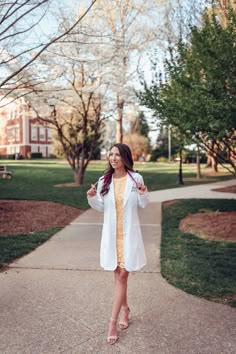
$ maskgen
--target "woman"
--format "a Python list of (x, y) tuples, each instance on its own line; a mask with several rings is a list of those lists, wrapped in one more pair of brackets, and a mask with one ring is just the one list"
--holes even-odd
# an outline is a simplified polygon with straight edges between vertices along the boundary
[(146, 260), (145, 253), (138, 216), (137, 207), (145, 207), (148, 201), (147, 194), (147, 187), (144, 185), (142, 176), (133, 170), (133, 161), (130, 149), (126, 144), (115, 144), (110, 150), (108, 167), (105, 171), (104, 176), (99, 179), (98, 183), (97, 192), (94, 184), (87, 192), (88, 202), (91, 207), (99, 211), (104, 211), (104, 220), (100, 252), (100, 262), (102, 267), (106, 270), (114, 271), (115, 279), (115, 284), (112, 314), (109, 325), (107, 341), (110, 344), (115, 344), (118, 339), (116, 323), (121, 309), (122, 310), (119, 325), (120, 329), (124, 329), (128, 328), (129, 307), (127, 301), (127, 284), (129, 272), (138, 270), (146, 264)]

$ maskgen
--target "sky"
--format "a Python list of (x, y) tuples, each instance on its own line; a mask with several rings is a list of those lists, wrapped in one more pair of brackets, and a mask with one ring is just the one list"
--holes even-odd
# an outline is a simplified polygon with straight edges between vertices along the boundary
[[(56, 34), (58, 25), (57, 20), (60, 15), (60, 10), (65, 16), (73, 11), (77, 11), (77, 14), (82, 8), (86, 9), (91, 3), (91, 0), (85, 0), (81, 1), (75, 0), (52, 0), (50, 4), (49, 10), (37, 26), (30, 31), (30, 34), (23, 35), (22, 40), (19, 44), (15, 46), (15, 50), (19, 50), (19, 47), (23, 48), (27, 48), (30, 43), (47, 42), (48, 36), (52, 34)], [(144, 72), (145, 79), (150, 82), (152, 77), (152, 74), (150, 68), (150, 62), (149, 53), (145, 53), (142, 58), (141, 64), (141, 68)], [(156, 46), (157, 51), (161, 62), (160, 66), (162, 66), (163, 61), (164, 53), (161, 46)], [(160, 22), (161, 14), (161, 9), (157, 20), (155, 17), (152, 19)], [(152, 140), (155, 140), (156, 132), (153, 132), (151, 135)], [(131, 65), (131, 70), (135, 70), (137, 64), (133, 64), (133, 68)], [(140, 86), (138, 79), (135, 84), (136, 88)], [(194, 1), (192, 0), (182, 0), (183, 4), (189, 1)], [(150, 114), (151, 113), (147, 113), (150, 120), (151, 119)], [(133, 58), (133, 63), (137, 61)], [(40, 13), (39, 11), (38, 16), (39, 18)], [(144, 107), (142, 108), (147, 112)], [(173, 2), (175, 0), (169, 0)], [(150, 0), (151, 2), (155, 0)]]
[[(92, 2), (88, 0), (79, 1), (73, 0), (53, 0), (48, 15), (41, 21), (40, 25), (36, 28), (32, 34), (32, 38), (35, 36), (42, 38), (54, 32), (57, 28), (55, 15), (57, 14), (58, 8), (62, 8), (64, 13), (70, 13), (71, 9), (78, 9), (78, 4), (81, 8), (85, 8)], [(147, 80), (151, 80), (150, 65), (150, 59), (148, 55), (144, 55), (141, 62), (141, 68), (145, 73), (145, 77)], [(153, 131), (150, 133), (150, 137), (153, 143), (154, 143), (156, 139), (157, 131)], [(152, 119), (150, 112), (144, 107), (142, 107), (142, 110), (146, 112), (147, 117), (150, 122)], [(136, 64), (131, 68), (131, 70), (136, 70)], [(139, 87), (139, 82), (137, 82), (135, 87)], [(151, 125), (151, 129), (155, 129), (154, 125)]]

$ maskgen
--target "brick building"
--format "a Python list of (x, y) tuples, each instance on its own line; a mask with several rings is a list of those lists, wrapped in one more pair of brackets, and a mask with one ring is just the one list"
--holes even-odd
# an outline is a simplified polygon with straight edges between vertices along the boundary
[(11, 102), (13, 100), (5, 98), (1, 100), (0, 107), (0, 155), (6, 155), (19, 153), (21, 155), (26, 159), (30, 153), (41, 152), (44, 157), (49, 157), (52, 151), (52, 129), (49, 127), (39, 122), (29, 104), (24, 98), (20, 98)]

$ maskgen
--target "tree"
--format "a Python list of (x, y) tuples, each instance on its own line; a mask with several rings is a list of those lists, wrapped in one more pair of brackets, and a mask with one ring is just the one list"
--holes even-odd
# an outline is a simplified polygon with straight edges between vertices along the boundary
[(130, 131), (132, 133), (137, 133), (148, 138), (148, 137), (150, 130), (150, 129), (145, 116), (143, 112), (141, 111), (135, 119), (131, 122)]
[(3, 95), (2, 99), (7, 96), (12, 97), (13, 100), (34, 91), (39, 83), (35, 78), (37, 70), (34, 66), (35, 61), (39, 58), (41, 54), (57, 43), (63, 40), (67, 35), (73, 31), (88, 13), (97, 0), (93, 0), (80, 17), (75, 20), (65, 31), (61, 31), (60, 25), (57, 33), (52, 35), (48, 38), (40, 36), (35, 36), (30, 40), (30, 36), (33, 30), (37, 30), (40, 23), (43, 19), (53, 1), (51, 0), (36, 0), (34, 1), (22, 0), (20, 1), (1, 1), (1, 12), (0, 23), (1, 27), (0, 34), (0, 48), (1, 52), (0, 67), (0, 88)]
[(110, 87), (110, 99), (113, 103), (113, 109), (116, 120), (116, 142), (122, 142), (123, 138), (123, 127), (126, 105), (136, 100), (133, 88), (133, 81), (137, 76), (137, 67), (140, 63), (141, 58), (152, 42), (157, 36), (157, 22), (155, 18), (160, 12), (160, 5), (164, 2), (161, 0), (100, 0), (94, 8), (93, 18), (100, 26), (100, 33), (103, 33), (102, 41), (100, 36), (99, 40), (98, 48), (101, 48), (100, 52), (105, 54), (105, 63), (104, 68), (106, 68), (107, 78), (111, 84)]
[(206, 151), (216, 155), (221, 163), (228, 169), (228, 163), (231, 167), (230, 171), (236, 174), (234, 139), (235, 141), (236, 115), (236, 35), (235, 31), (236, 15), (229, 8), (228, 15), (228, 25), (224, 28), (214, 14), (209, 19), (209, 15), (205, 14), (203, 24), (201, 28), (193, 27), (189, 43), (179, 42), (177, 53), (170, 49), (171, 60), (166, 62), (166, 74), (168, 81), (164, 83), (160, 80), (149, 87), (144, 83), (144, 90), (141, 96), (142, 102), (157, 112), (165, 124), (171, 124), (177, 127), (181, 133), (197, 142)]
[(134, 107), (127, 116), (129, 122), (128, 129), (126, 127), (126, 131), (124, 135), (124, 142), (130, 146), (133, 154), (133, 157), (136, 161), (140, 158), (145, 159), (147, 154), (150, 150), (150, 144), (149, 133), (150, 129), (145, 116), (143, 112), (138, 112)]
[[(45, 92), (42, 92), (41, 101), (37, 100), (38, 102), (33, 107), (40, 121), (51, 125), (55, 132), (54, 137), (57, 141), (56, 148), (57, 153), (66, 158), (74, 174), (75, 183), (82, 185), (86, 169), (97, 147), (100, 137), (101, 130), (104, 119), (102, 112), (103, 96), (100, 90), (99, 80), (91, 78), (90, 66), (86, 68), (85, 64), (78, 63), (76, 69), (75, 66), (71, 67), (73, 74), (71, 78), (69, 74), (68, 82), (71, 87), (67, 86), (67, 96), (63, 90), (59, 92), (58, 96), (52, 96), (45, 99)], [(39, 109), (36, 109), (36, 105), (41, 107), (42, 100), (53, 107), (51, 115), (41, 115)], [(52, 105), (51, 102), (57, 102), (58, 106)]]
[(211, 9), (209, 12), (210, 16), (213, 12), (215, 14), (221, 23), (223, 27), (227, 26), (228, 22), (228, 11), (230, 7), (232, 11), (236, 11), (236, 4), (235, 0), (215, 0), (214, 2), (213, 0), (213, 5)]
[(126, 144), (130, 147), (134, 161), (140, 160), (139, 159), (140, 157), (144, 159), (147, 154), (148, 150), (148, 139), (145, 137), (136, 133), (134, 133), (130, 134), (124, 135), (124, 143)]
[(153, 149), (151, 157), (151, 161), (157, 161), (158, 158), (163, 157), (167, 159), (169, 156), (169, 131), (167, 130), (171, 129), (171, 156), (175, 156), (179, 150), (179, 144), (177, 139), (176, 138), (174, 129), (168, 128), (165, 126), (161, 126), (160, 131), (157, 137), (155, 148)]
[(165, 38), (166, 42), (173, 43), (178, 43), (180, 35), (185, 41), (187, 39), (190, 33), (193, 26), (200, 26), (201, 24), (202, 14), (204, 10), (211, 2), (211, 0), (177, 0), (173, 1), (169, 0), (171, 1), (167, 1), (165, 19), (165, 28), (163, 34), (163, 38)]
[[(41, 122), (45, 122), (51, 125), (54, 130), (54, 147), (57, 155), (66, 158), (74, 174), (74, 179), (77, 184), (82, 184), (87, 166), (100, 146), (101, 134), (104, 127), (103, 122), (105, 118), (104, 109), (105, 102), (108, 85), (104, 80), (104, 73), (100, 60), (96, 60), (97, 49), (90, 38), (88, 29), (85, 22), (81, 28), (75, 29), (61, 42), (49, 50), (42, 54), (38, 63), (38, 76), (41, 82), (30, 96), (31, 104)], [(63, 19), (63, 32), (67, 31), (75, 20), (72, 15)], [(52, 115), (49, 111), (48, 106), (51, 106)], [(45, 106), (45, 112), (43, 112)]]

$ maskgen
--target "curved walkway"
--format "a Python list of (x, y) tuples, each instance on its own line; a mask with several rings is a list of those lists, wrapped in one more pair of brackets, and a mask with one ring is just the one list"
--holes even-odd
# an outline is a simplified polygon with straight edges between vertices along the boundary
[(230, 181), (154, 192), (150, 193), (150, 204), (140, 215), (148, 262), (147, 266), (140, 272), (130, 273), (128, 292), (131, 310), (131, 322), (128, 330), (119, 332), (119, 341), (113, 346), (106, 344), (107, 327), (112, 303), (113, 283), (113, 272), (103, 272), (99, 267), (99, 250), (102, 219), (102, 215), (90, 209), (33, 252), (11, 264), (10, 270), (0, 273), (0, 354), (73, 354), (102, 354), (109, 353), (132, 354), (232, 354), (236, 352), (236, 309), (195, 297), (173, 287), (160, 275), (159, 256), (161, 229), (161, 201), (182, 198), (236, 198), (236, 194), (212, 192), (212, 189), (236, 184), (236, 180)]

